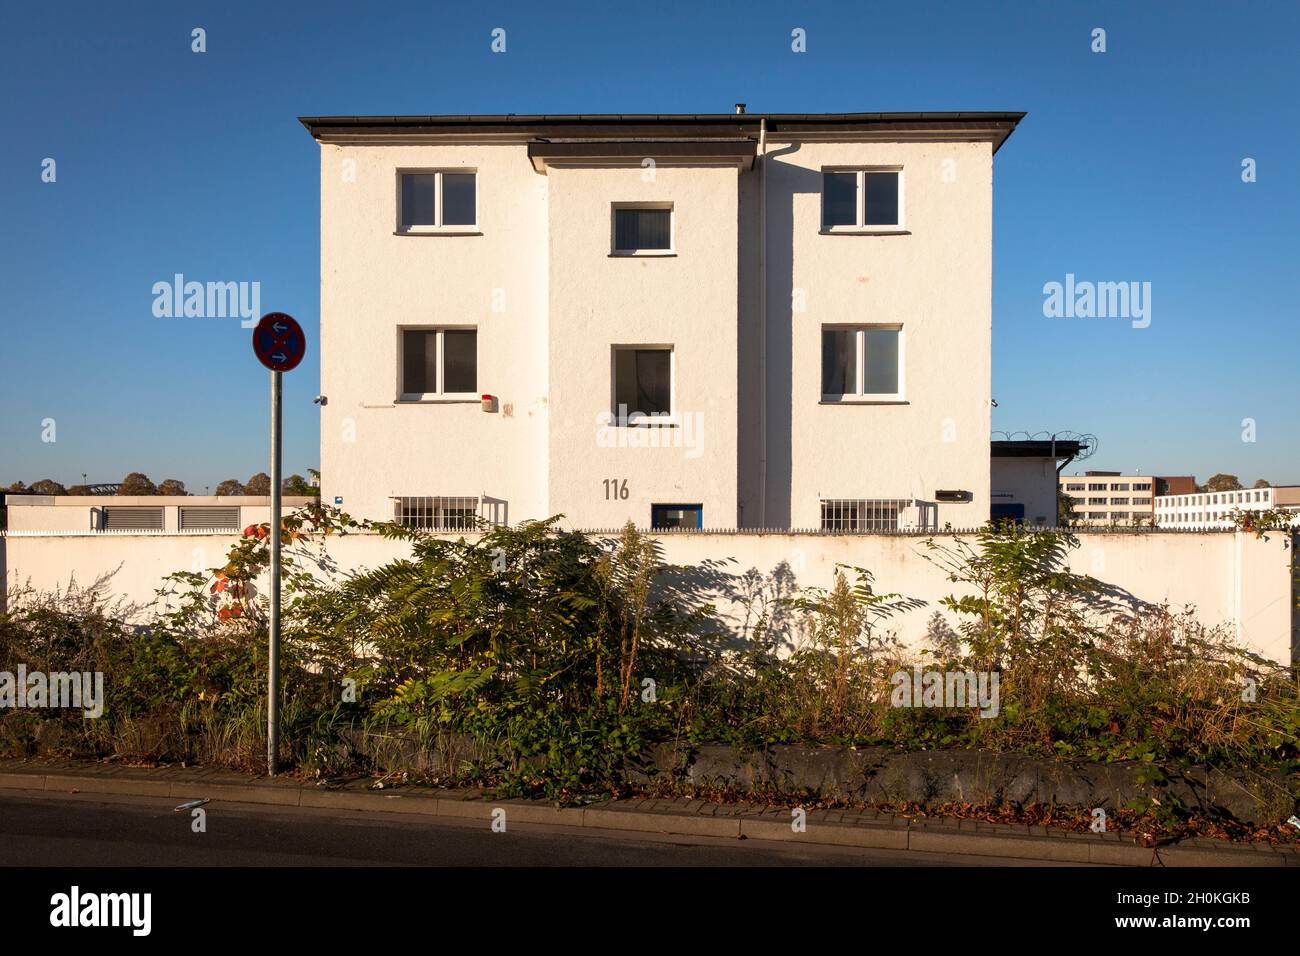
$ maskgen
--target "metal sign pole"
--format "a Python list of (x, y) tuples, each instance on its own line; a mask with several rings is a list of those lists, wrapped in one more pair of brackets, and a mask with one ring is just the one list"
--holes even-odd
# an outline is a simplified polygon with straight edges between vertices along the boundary
[(280, 668), (279, 661), (280, 639), (281, 557), (281, 530), (282, 372), (272, 370), (271, 375), (271, 453), (270, 492), (270, 607), (268, 663), (268, 726), (267, 739), (269, 776), (276, 775), (279, 744), (280, 704)]

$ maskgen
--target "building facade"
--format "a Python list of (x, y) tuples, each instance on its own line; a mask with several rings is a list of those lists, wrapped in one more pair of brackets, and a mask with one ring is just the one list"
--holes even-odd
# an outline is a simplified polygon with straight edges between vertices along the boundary
[(1120, 472), (1100, 471), (1085, 471), (1082, 475), (1060, 476), (1059, 481), (1061, 492), (1072, 500), (1075, 525), (1152, 525), (1154, 521), (1154, 503), (1156, 484), (1160, 479), (1154, 476), (1125, 475)]
[(1230, 516), (1233, 511), (1267, 511), (1275, 509), (1295, 512), (1300, 521), (1300, 486), (1273, 487), (1157, 496), (1155, 503), (1156, 523), (1161, 527), (1184, 528), (1226, 528), (1234, 526)]
[(702, 116), (303, 117), (321, 150), (321, 262), (322, 498), (356, 515), (455, 530), (482, 519), (510, 523), (562, 514), (568, 527), (756, 527), (855, 530), (978, 525), (990, 512), (992, 158), (1023, 113), (745, 115)]

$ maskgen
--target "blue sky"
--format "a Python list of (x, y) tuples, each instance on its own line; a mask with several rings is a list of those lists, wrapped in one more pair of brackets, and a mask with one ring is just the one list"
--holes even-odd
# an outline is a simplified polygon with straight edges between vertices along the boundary
[[(4, 146), (0, 154), (4, 312), (0, 355), (0, 480), (118, 481), (129, 469), (184, 480), (192, 491), (267, 469), (267, 380), (237, 319), (155, 318), (151, 286), (180, 272), (192, 280), (260, 281), (262, 310), (290, 311), (314, 334), (319, 303), (318, 148), (295, 117), (318, 114), (649, 112), (726, 112), (739, 100), (752, 112), (1026, 110), (1030, 114), (995, 159), (994, 429), (1096, 433), (1101, 449), (1088, 467), (1300, 482), (1300, 378), (1295, 373), (1300, 131), (1295, 103), (1300, 4), (922, 2), (904, 3), (477, 4), (240, 3), (23, 4), (8, 11), (0, 49)], [(1151, 326), (1139, 330), (1123, 319), (1044, 318), (1042, 285), (1070, 273), (1083, 280), (1151, 282)], [(310, 349), (303, 367), (285, 377), (286, 473), (318, 465), (318, 355)], [(507, 29), (507, 53), (489, 51), (492, 28)], [(807, 53), (790, 52), (790, 31), (807, 30)], [(1241, 182), (1242, 158), (1257, 160), (1258, 182)], [(207, 53), (191, 53), (192, 28), (206, 29)], [(1092, 28), (1106, 29), (1107, 52), (1090, 52)], [(57, 160), (57, 182), (41, 182), (43, 158)], [(1242, 419), (1255, 419), (1257, 441), (1242, 442)], [(55, 420), (55, 442), (42, 441), (43, 420)]]

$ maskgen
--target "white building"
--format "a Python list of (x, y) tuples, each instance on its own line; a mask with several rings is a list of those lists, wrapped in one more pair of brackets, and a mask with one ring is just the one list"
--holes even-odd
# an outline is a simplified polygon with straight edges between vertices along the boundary
[(569, 526), (803, 527), (832, 530), (981, 524), (990, 514), (990, 456), (992, 159), (1023, 113), (722, 115), (313, 117), (301, 120), (321, 146), (321, 274), (322, 498), (358, 515), (456, 529), (479, 517), (511, 522), (563, 513)]
[(1229, 516), (1234, 510), (1247, 511), (1265, 511), (1276, 509), (1295, 512), (1300, 520), (1300, 485), (1227, 491), (1157, 496), (1155, 503), (1156, 522), (1159, 526), (1179, 528), (1226, 528), (1234, 525)]
[(1060, 491), (1072, 499), (1075, 521), (1077, 525), (1153, 525), (1155, 491), (1159, 478), (1147, 475), (1125, 475), (1120, 472), (1100, 471), (1088, 471), (1081, 475), (1059, 476)]

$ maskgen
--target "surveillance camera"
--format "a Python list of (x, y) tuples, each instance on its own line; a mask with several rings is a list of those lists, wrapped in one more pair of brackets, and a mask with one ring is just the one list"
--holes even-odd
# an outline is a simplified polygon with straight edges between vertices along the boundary
[(327, 396), (322, 395), (318, 395), (313, 399), (313, 403), (321, 406), (325, 406), (328, 402)]

